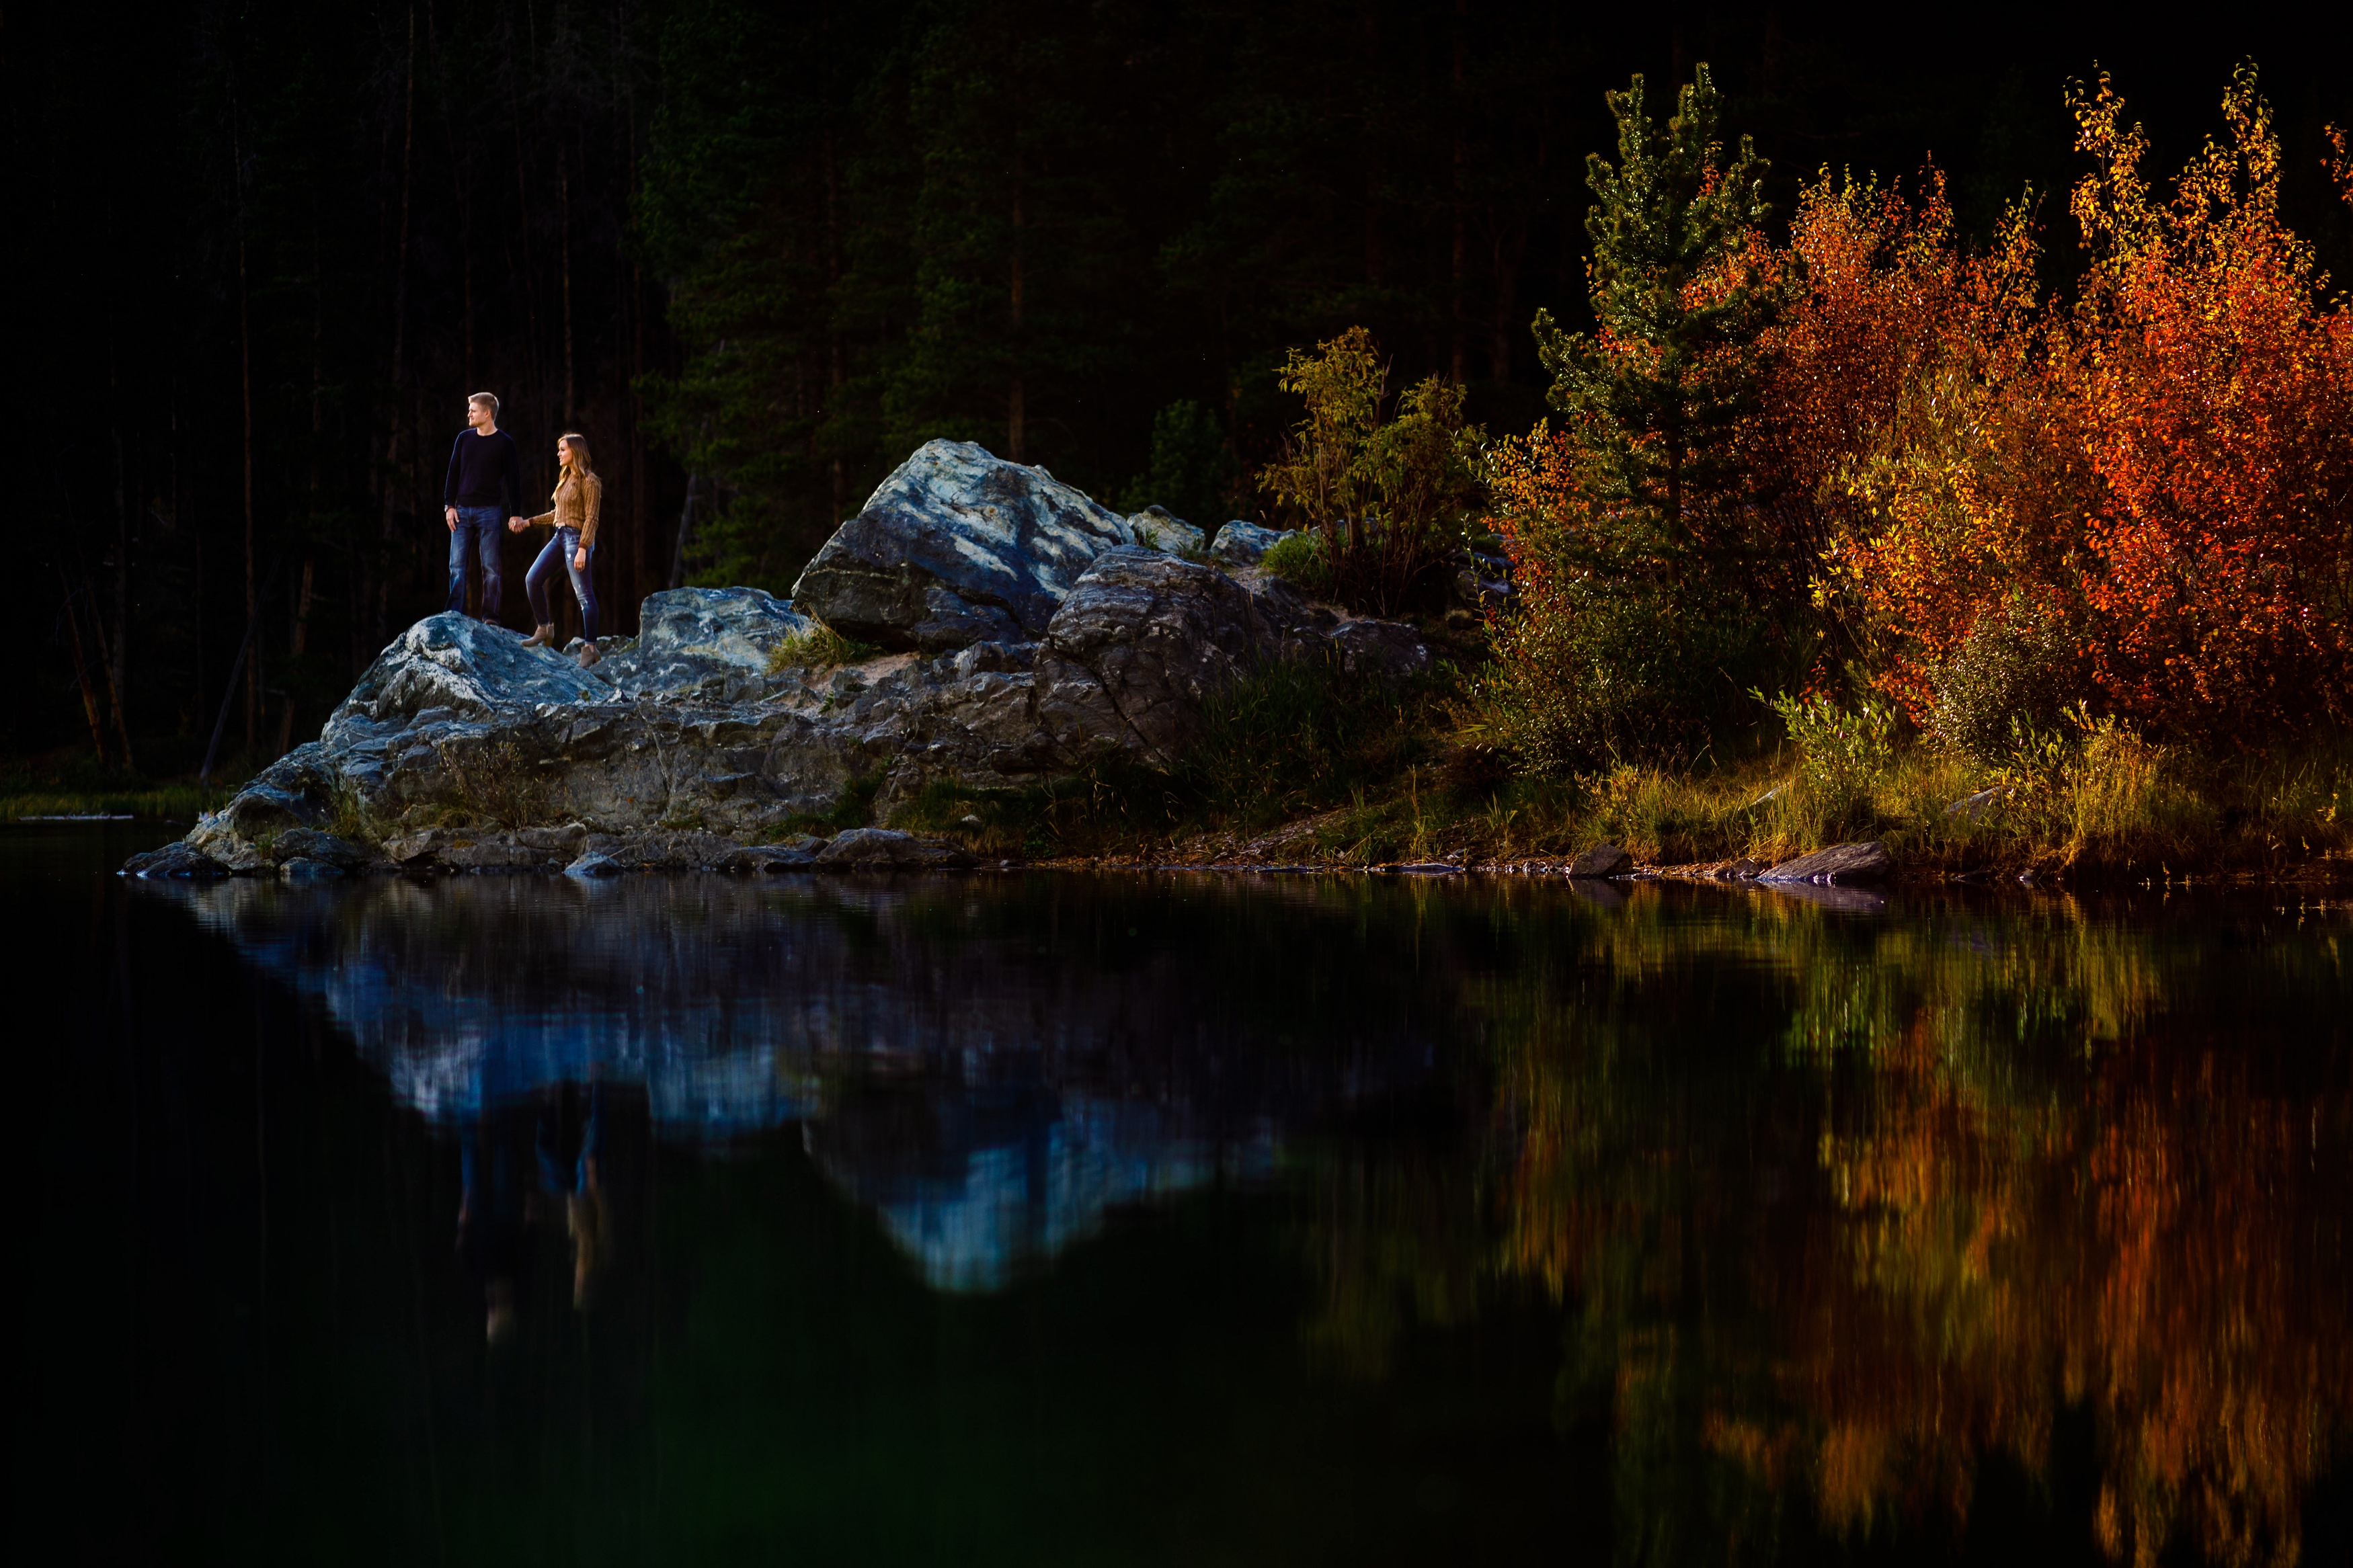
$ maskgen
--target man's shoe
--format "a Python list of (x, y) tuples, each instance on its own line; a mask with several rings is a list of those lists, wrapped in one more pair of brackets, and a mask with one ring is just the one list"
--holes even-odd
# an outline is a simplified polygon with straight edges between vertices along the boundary
[(600, 657), (596, 643), (592, 641), (586, 641), (576, 656), (578, 665), (585, 668), (595, 665), (599, 662)]
[(554, 640), (555, 627), (552, 625), (543, 625), (536, 627), (533, 635), (524, 640), (522, 646), (528, 647), (536, 647), (551, 646)]

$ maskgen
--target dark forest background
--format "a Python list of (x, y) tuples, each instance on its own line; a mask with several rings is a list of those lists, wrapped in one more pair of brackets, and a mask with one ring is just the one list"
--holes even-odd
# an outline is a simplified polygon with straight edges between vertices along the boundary
[[(8, 239), (5, 555), (25, 647), (0, 719), (0, 754), (164, 775), (195, 769), (226, 703), (225, 774), (308, 737), (380, 646), (445, 595), (440, 475), (470, 391), (497, 392), (536, 491), (553, 482), (552, 437), (585, 431), (608, 486), (598, 577), (609, 631), (630, 632), (642, 595), (685, 581), (788, 587), (807, 556), (914, 445), (937, 435), (975, 439), (1130, 508), (1156, 500), (1198, 523), (1254, 513), (1247, 477), (1296, 413), (1274, 384), (1284, 349), (1367, 325), (1403, 383), (1437, 372), (1467, 384), (1472, 418), (1522, 431), (1545, 407), (1528, 322), (1539, 306), (1584, 325), (1584, 156), (1611, 144), (1603, 92), (1639, 70), (1665, 84), (1710, 61), (1739, 132), (1772, 160), (1778, 205), (1825, 165), (1909, 180), (1931, 157), (1949, 175), (1963, 227), (1981, 235), (2021, 192), (2039, 193), (2055, 288), (2068, 287), (2064, 191), (2077, 172), (2063, 84), (2108, 68), (2168, 172), (2212, 129), (2231, 67), (2255, 58), (2286, 142), (2288, 221), (2353, 278), (2353, 236), (2321, 173), (2325, 121), (2353, 122), (2342, 16), (2242, 8), (2185, 26), (2136, 9), (1934, 11), (1206, 0), (885, 0), (767, 7), (733, 0), (258, 0), (169, 7), (13, 7), (0, 15)], [(521, 626), (526, 542), (511, 541), (503, 619)]]

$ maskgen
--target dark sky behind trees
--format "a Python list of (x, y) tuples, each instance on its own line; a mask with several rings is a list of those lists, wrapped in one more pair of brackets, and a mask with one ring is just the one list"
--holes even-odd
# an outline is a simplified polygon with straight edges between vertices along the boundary
[[(1348, 5), (1304, 0), (887, 0), (790, 6), (723, 0), (367, 0), (332, 7), (255, 0), (242, 6), (13, 8), (0, 21), (8, 121), (10, 553), (36, 656), (0, 730), (12, 757), (77, 744), (154, 773), (193, 768), (228, 694), (225, 752), (245, 765), (313, 731), (379, 646), (444, 596), (439, 474), (470, 390), (497, 391), (535, 488), (553, 482), (552, 437), (586, 432), (608, 486), (599, 582), (619, 631), (672, 575), (786, 589), (811, 550), (918, 441), (945, 434), (1039, 464), (1117, 503), (1248, 514), (1239, 479), (1293, 415), (1273, 384), (1282, 351), (1365, 323), (1393, 359), (1396, 385), (1434, 372), (1468, 383), (1474, 418), (1520, 430), (1544, 410), (1529, 321), (1539, 306), (1582, 324), (1586, 154), (1609, 150), (1604, 90), (1641, 70), (1662, 87), (1709, 60), (1728, 99), (1727, 127), (1771, 159), (1778, 209), (1823, 165), (1908, 179), (1933, 155), (1977, 233), (2031, 184), (2063, 289), (2073, 255), (2063, 194), (2078, 171), (2062, 88), (2105, 65), (2154, 137), (2162, 175), (2211, 131), (2232, 65), (2256, 58), (2287, 145), (2290, 217), (2341, 278), (2353, 276), (2353, 229), (2322, 178), (2323, 123), (2353, 121), (2337, 15), (2220, 14), (2189, 29), (2119, 7), (2052, 21), (2031, 11), (1543, 5), (1500, 0)], [(520, 625), (524, 542), (511, 542), (506, 619)], [(249, 626), (255, 658), (227, 691)]]

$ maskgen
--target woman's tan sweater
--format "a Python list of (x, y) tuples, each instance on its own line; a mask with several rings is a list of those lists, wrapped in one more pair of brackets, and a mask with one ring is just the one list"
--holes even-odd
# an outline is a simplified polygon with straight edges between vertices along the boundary
[(566, 466), (553, 495), (551, 510), (528, 520), (531, 527), (554, 526), (578, 529), (582, 548), (595, 545), (601, 509), (602, 484), (597, 476)]

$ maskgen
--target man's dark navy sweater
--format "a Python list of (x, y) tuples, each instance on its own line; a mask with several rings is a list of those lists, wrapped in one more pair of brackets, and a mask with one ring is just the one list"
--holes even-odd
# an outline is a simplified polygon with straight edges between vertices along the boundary
[(456, 437), (445, 482), (444, 506), (476, 507), (503, 507), (506, 516), (523, 515), (519, 448), (511, 436), (502, 430), (485, 437), (470, 428)]

